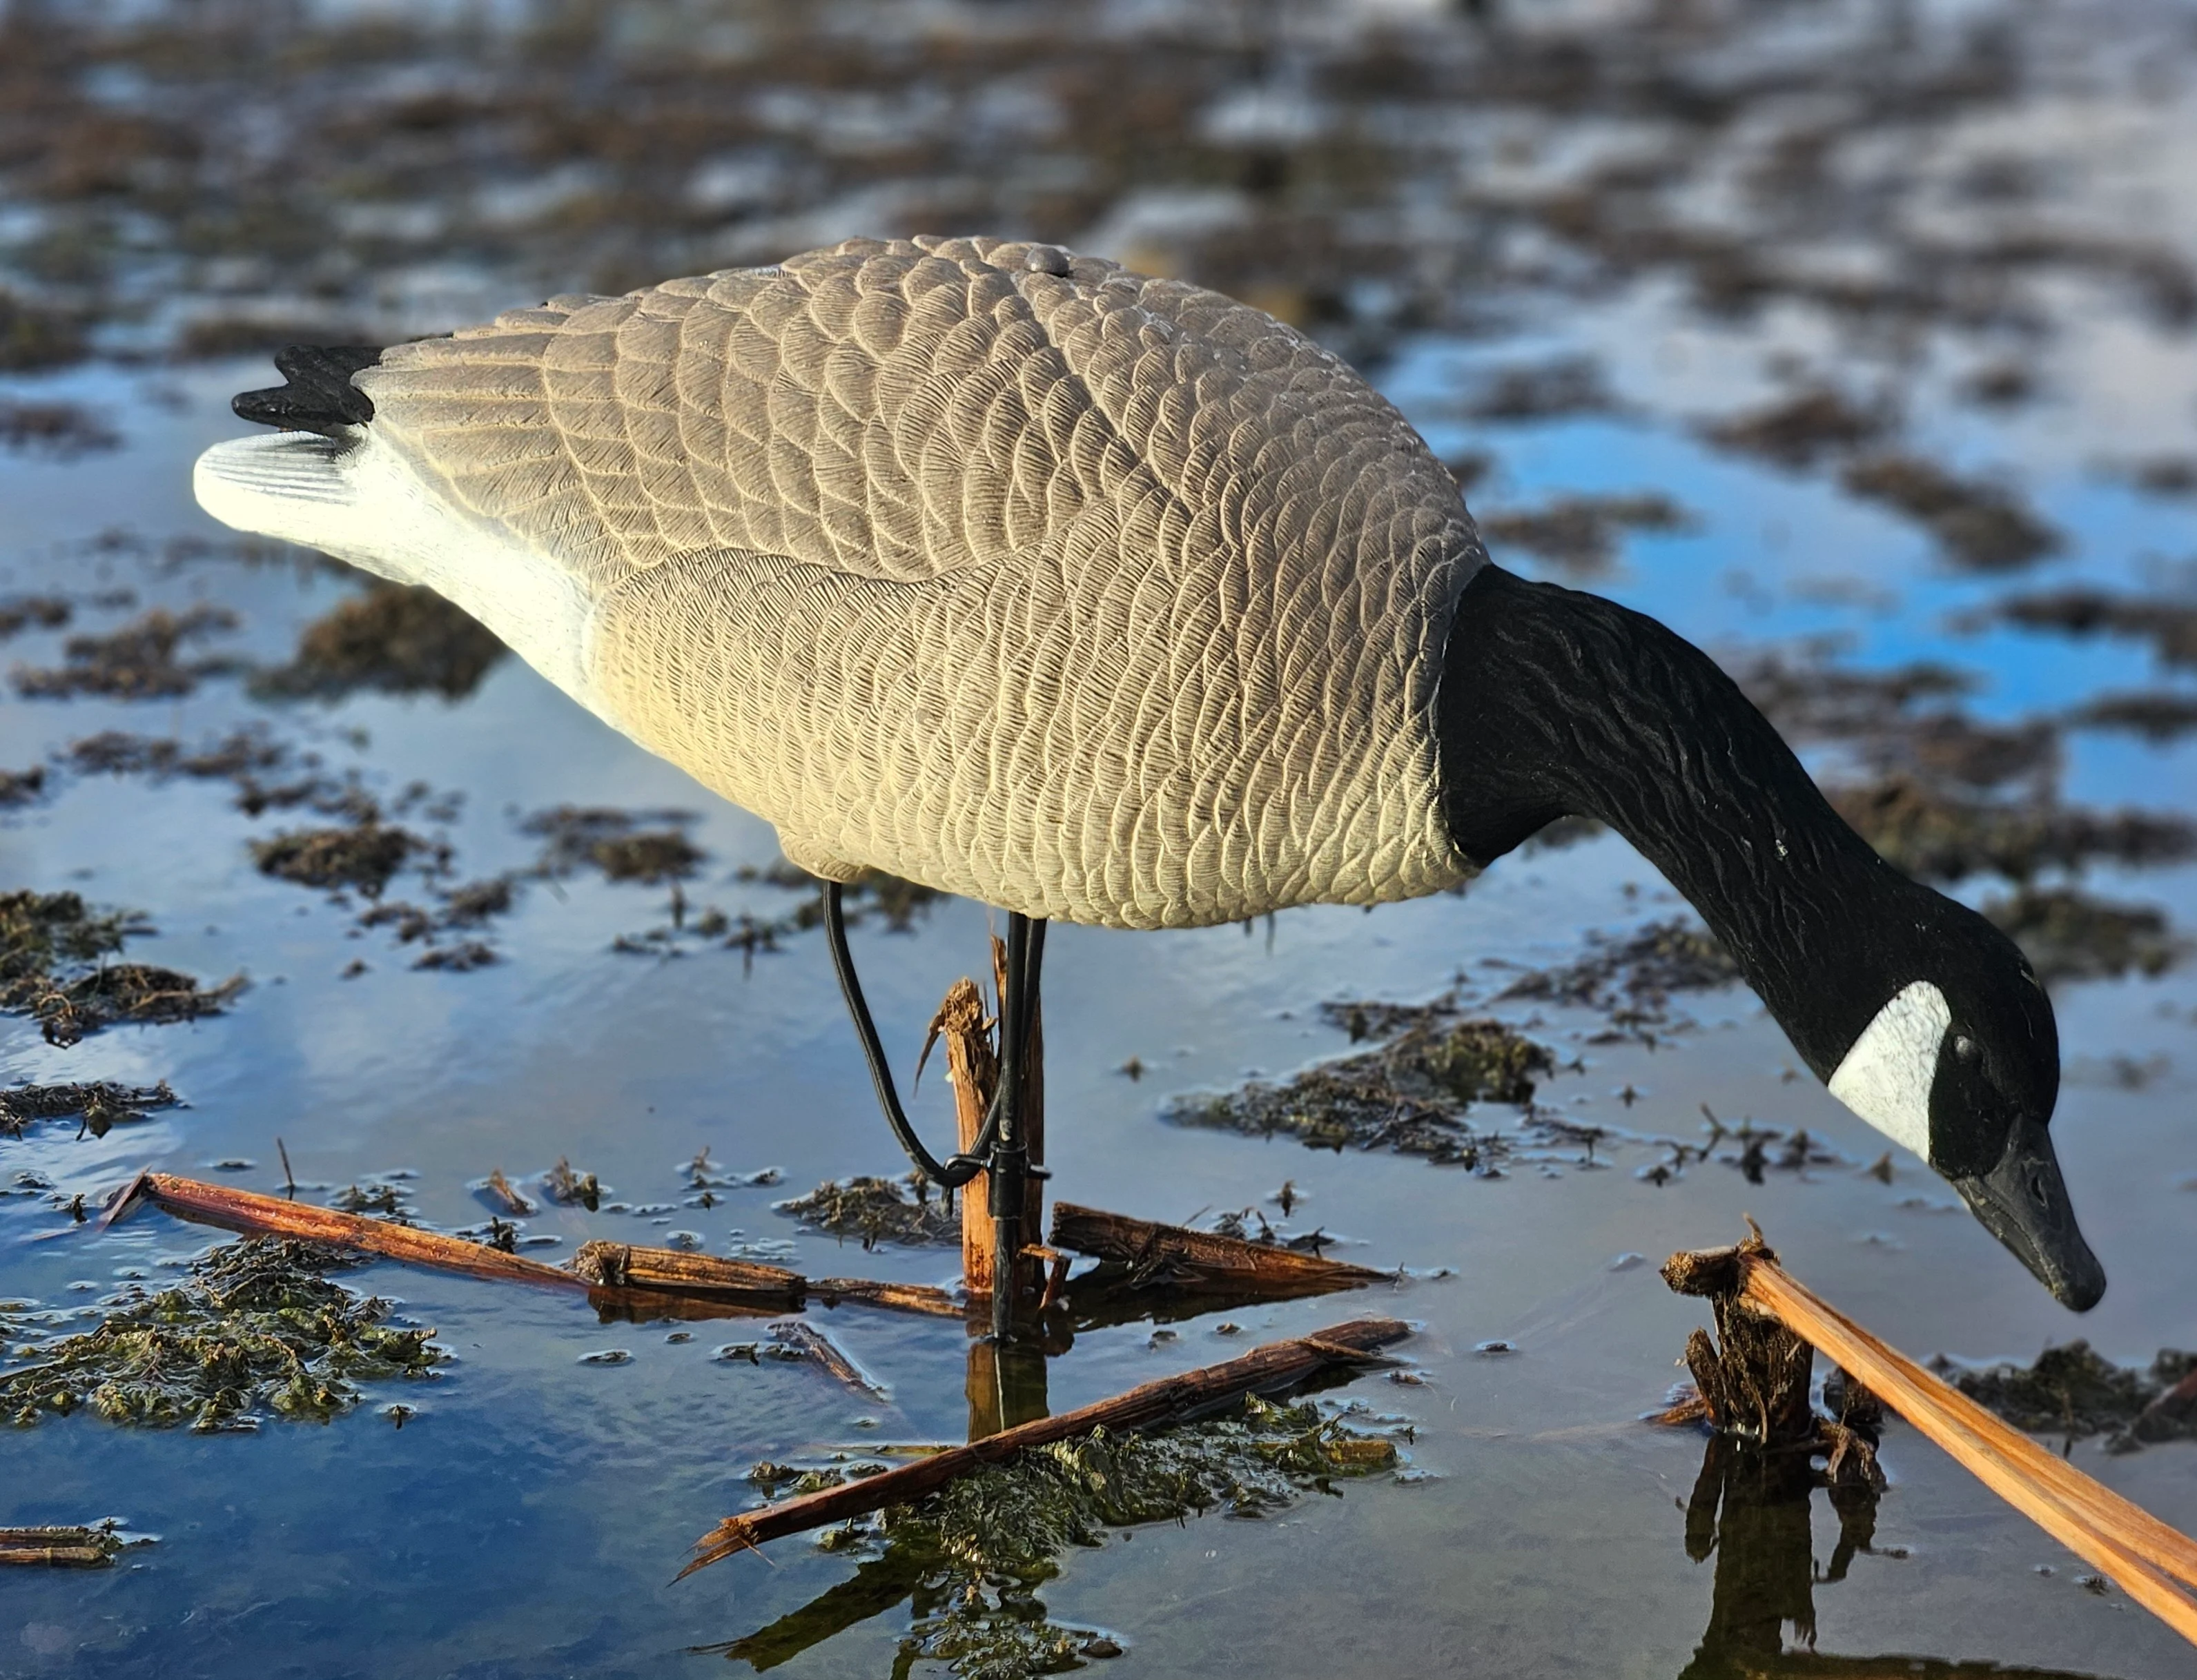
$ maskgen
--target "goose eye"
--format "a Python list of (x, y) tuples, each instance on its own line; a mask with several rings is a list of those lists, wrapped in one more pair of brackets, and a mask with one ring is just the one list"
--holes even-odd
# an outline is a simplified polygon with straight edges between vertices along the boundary
[(1956, 1057), (1963, 1063), (1974, 1063), (1980, 1054), (1980, 1047), (1974, 1040), (1965, 1035), (1958, 1035), (1954, 1039), (1951, 1048)]

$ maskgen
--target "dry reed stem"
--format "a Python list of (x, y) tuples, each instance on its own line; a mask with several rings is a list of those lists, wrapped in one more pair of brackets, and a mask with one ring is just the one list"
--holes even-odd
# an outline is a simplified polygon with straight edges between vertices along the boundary
[(1180, 1373), (1053, 1417), (1038, 1419), (864, 1479), (728, 1518), (695, 1544), (698, 1555), (680, 1572), (681, 1579), (738, 1550), (757, 1550), (766, 1541), (917, 1499), (979, 1466), (1003, 1462), (1019, 1451), (1104, 1428), (1123, 1431), (1181, 1420), (1248, 1393), (1286, 1388), (1330, 1364), (1377, 1358), (1378, 1350), (1412, 1334), (1400, 1320), (1368, 1318), (1337, 1324), (1301, 1338), (1266, 1344), (1232, 1361)]
[(582, 1244), (569, 1270), (528, 1260), (471, 1240), (148, 1170), (111, 1202), (99, 1225), (103, 1229), (142, 1199), (186, 1219), (252, 1235), (273, 1235), (318, 1243), (490, 1281), (507, 1281), (614, 1295), (634, 1290), (645, 1296), (744, 1304), (763, 1312), (800, 1309), (811, 1295), (828, 1306), (843, 1301), (936, 1317), (960, 1317), (962, 1305), (946, 1291), (922, 1285), (849, 1278), (811, 1279), (786, 1269), (664, 1248), (597, 1241)]
[(1301, 1295), (1397, 1282), (1397, 1275), (1269, 1244), (1144, 1220), (1069, 1203), (1055, 1202), (1051, 1235), (1052, 1245), (1128, 1267), (1132, 1284), (1221, 1291), (1246, 1296)]
[(1750, 1256), (1743, 1260), (1742, 1297), (1822, 1350), (1991, 1489), (2078, 1555), (2118, 1583), (2128, 1596), (2197, 1644), (2197, 1604), (2174, 1584), (2197, 1590), (2197, 1543), (2097, 1483), (1846, 1318), (1771, 1261)]

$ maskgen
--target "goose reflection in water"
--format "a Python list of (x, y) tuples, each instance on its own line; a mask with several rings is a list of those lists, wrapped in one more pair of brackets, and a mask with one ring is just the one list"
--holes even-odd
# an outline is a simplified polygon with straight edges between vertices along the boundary
[[(1715, 1559), (1709, 1623), (1680, 1680), (2101, 1680), (2071, 1671), (1898, 1654), (1843, 1655), (1816, 1651), (1815, 1589), (1846, 1582), (1857, 1556), (1904, 1555), (1896, 1551), (1877, 1554), (1874, 1541), (1880, 1491), (1862, 1479), (1830, 1483), (1803, 1451), (1765, 1450), (1730, 1436), (1710, 1437), (1685, 1515), (1685, 1549), (1696, 1563)], [(1827, 1567), (1817, 1573), (1812, 1526), (1814, 1493), (1825, 1487), (1839, 1531)], [(1788, 1649), (1783, 1634), (1788, 1623), (1800, 1647)]]

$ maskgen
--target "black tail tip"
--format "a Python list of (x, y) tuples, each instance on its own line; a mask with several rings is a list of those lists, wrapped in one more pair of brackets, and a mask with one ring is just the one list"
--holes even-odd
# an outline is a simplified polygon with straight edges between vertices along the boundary
[(371, 421), (375, 412), (371, 399), (351, 383), (352, 374), (379, 362), (381, 347), (353, 345), (322, 346), (293, 345), (276, 353), (274, 364), (287, 382), (281, 386), (240, 393), (232, 399), (232, 409), (240, 418), (253, 423), (336, 437), (342, 429)]

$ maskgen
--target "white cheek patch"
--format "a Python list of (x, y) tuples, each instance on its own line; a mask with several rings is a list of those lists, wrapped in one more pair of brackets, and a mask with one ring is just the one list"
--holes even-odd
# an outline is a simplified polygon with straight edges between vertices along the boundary
[(1951, 1008), (1943, 993), (1933, 983), (1917, 981), (1904, 988), (1881, 1010), (1829, 1080), (1829, 1091), (1845, 1105), (1898, 1144), (1927, 1162), (1929, 1158), (1929, 1101), (1943, 1040), (1951, 1020)]

